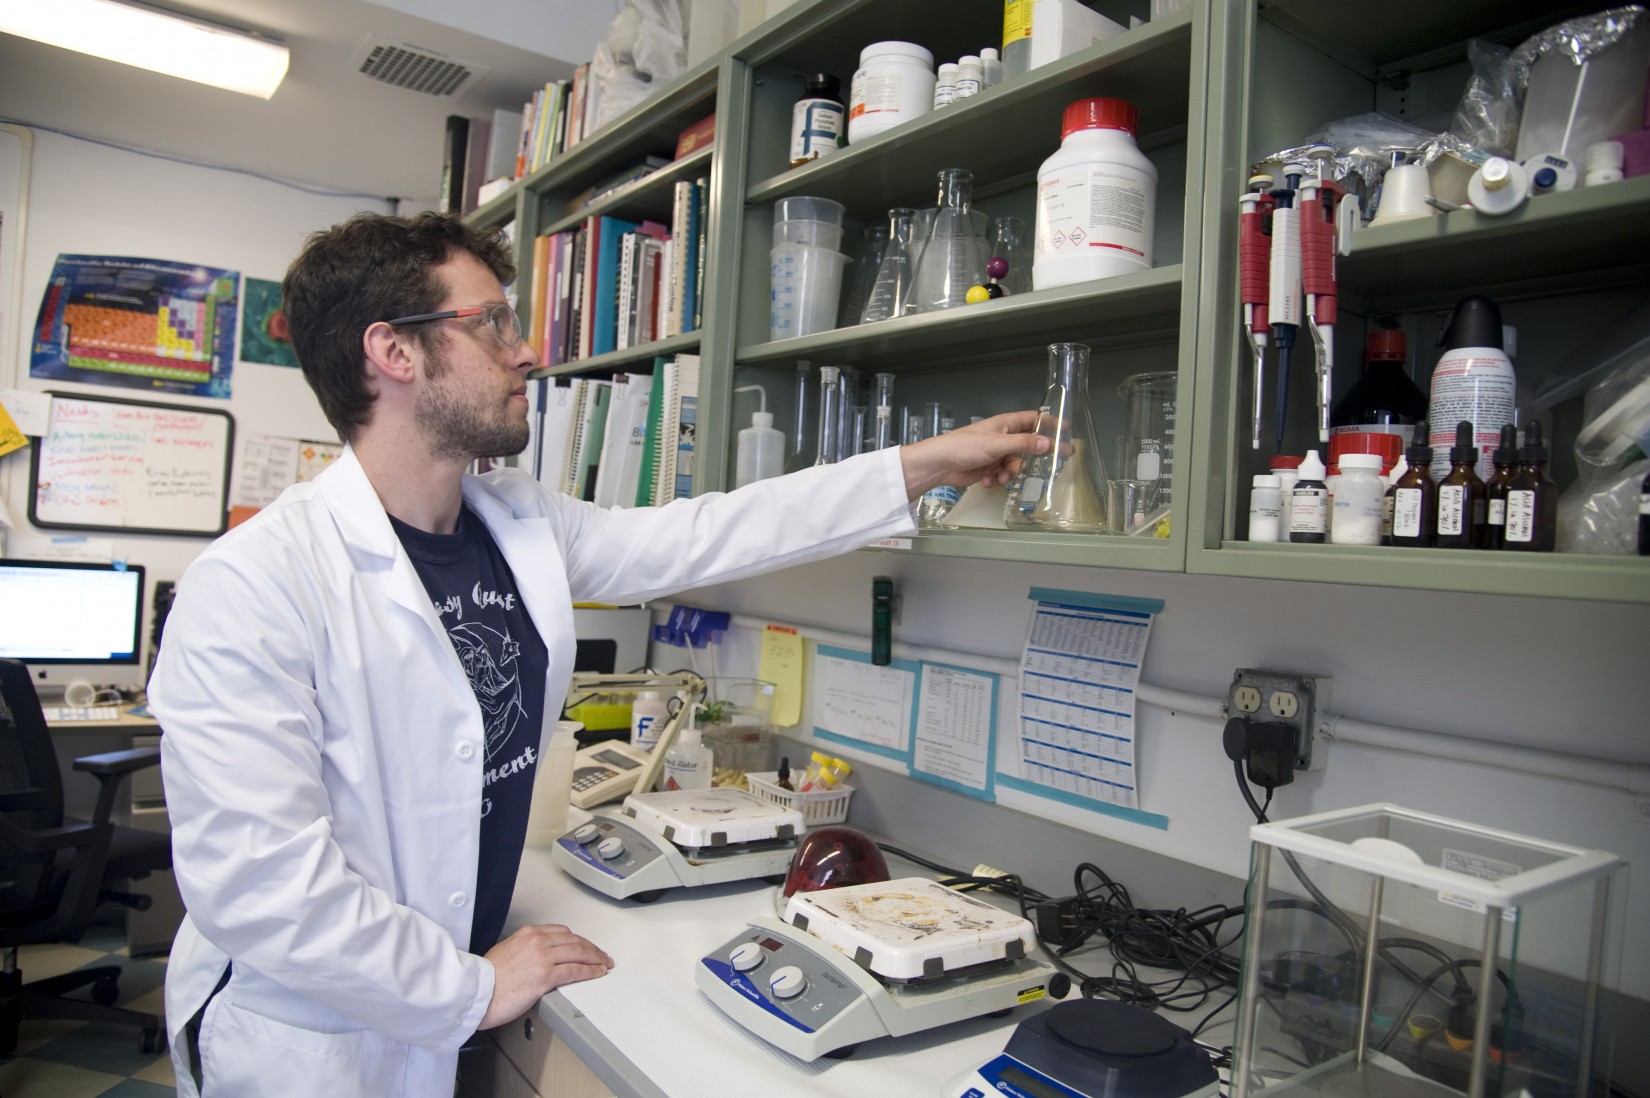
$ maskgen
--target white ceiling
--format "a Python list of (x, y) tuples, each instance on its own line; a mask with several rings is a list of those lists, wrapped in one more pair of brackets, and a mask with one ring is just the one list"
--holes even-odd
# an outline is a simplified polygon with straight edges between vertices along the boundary
[[(569, 77), (574, 66), (588, 60), (618, 8), (616, 0), (245, 0), (162, 0), (161, 5), (186, 15), (253, 31), (287, 43), (292, 52), (289, 74), (269, 101), (171, 78), (3, 34), (0, 38), (0, 118), (241, 169), (329, 189), (431, 203), (438, 191), (444, 121), (449, 113), (489, 119), (494, 108), (516, 110), (545, 81)], [(455, 101), (382, 84), (352, 72), (350, 61), (369, 34), (436, 51), (489, 70)]]

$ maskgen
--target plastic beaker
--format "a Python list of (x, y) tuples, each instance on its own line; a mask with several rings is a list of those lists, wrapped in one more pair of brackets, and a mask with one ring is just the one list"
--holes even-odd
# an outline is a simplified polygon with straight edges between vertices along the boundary
[(848, 256), (830, 249), (804, 244), (782, 244), (771, 249), (770, 339), (777, 340), (830, 330), (835, 323), (843, 273)]
[(839, 310), (838, 327), (851, 326), (860, 323), (887, 246), (889, 232), (887, 223), (879, 221), (864, 227), (861, 254), (847, 283), (847, 289)]
[(784, 221), (820, 221), (842, 226), (845, 208), (841, 203), (826, 198), (810, 196), (791, 196), (777, 200), (774, 207), (774, 222), (776, 226)]
[(985, 284), (985, 245), (970, 214), (972, 174), (965, 169), (946, 169), (938, 172), (938, 199), (936, 213), (914, 270), (909, 312), (917, 313), (933, 312), (966, 304), (966, 292), (973, 286)]
[(912, 266), (910, 256), (911, 233), (916, 211), (909, 208), (890, 209), (886, 230), (887, 242), (859, 322), (870, 323), (904, 315), (906, 296), (911, 287)]
[(840, 224), (819, 220), (799, 220), (793, 219), (775, 223), (773, 233), (773, 246), (777, 247), (786, 244), (805, 244), (834, 251), (840, 248), (843, 230)]
[(1170, 504), (1174, 464), (1178, 375), (1174, 371), (1134, 374), (1119, 384), (1118, 393), (1125, 402), (1126, 424), (1117, 471), (1121, 477), (1155, 484), (1145, 509), (1149, 513)]
[(1103, 533), (1108, 531), (1106, 508), (1100, 495), (1106, 479), (1088, 392), (1089, 347), (1083, 344), (1061, 343), (1049, 345), (1048, 386), (1034, 430), (1051, 441), (1047, 453), (1022, 456), (1021, 470), (1011, 486), (1004, 518), (1008, 527)]

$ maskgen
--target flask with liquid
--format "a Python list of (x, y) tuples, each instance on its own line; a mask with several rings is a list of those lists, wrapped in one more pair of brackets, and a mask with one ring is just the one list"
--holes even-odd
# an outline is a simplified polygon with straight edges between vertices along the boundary
[(1049, 345), (1048, 386), (1033, 430), (1050, 440), (1047, 453), (1023, 456), (1020, 472), (1011, 485), (1004, 520), (1008, 527), (1103, 533), (1108, 530), (1106, 510), (1098, 488), (1107, 482), (1089, 395), (1088, 378), (1090, 347), (1075, 342)]
[(687, 725), (682, 729), (673, 743), (666, 751), (662, 781), (664, 790), (705, 789), (710, 787), (713, 770), (713, 750), (703, 743), (703, 734), (696, 724), (696, 707), (691, 707)]
[(1482, 546), (1487, 509), (1486, 487), (1475, 471), (1478, 460), (1478, 448), (1473, 445), (1473, 424), (1463, 420), (1457, 424), (1456, 444), (1450, 450), (1450, 472), (1438, 486), (1438, 512), (1435, 545), (1441, 548), (1478, 548)]
[(911, 312), (921, 314), (965, 305), (968, 289), (986, 282), (984, 242), (976, 231), (970, 212), (973, 173), (963, 169), (946, 169), (938, 172), (938, 200), (936, 212), (914, 269), (909, 300)]
[(1495, 446), (1499, 425), (1515, 421), (1516, 381), (1513, 365), (1503, 347), (1503, 329), (1499, 310), (1493, 301), (1479, 295), (1462, 299), (1451, 314), (1443, 339), (1444, 353), (1433, 371), (1428, 416), (1432, 436), (1428, 442), (1434, 451), (1432, 478), (1441, 481), (1449, 472), (1448, 452), (1455, 440), (1455, 425), (1464, 420), (1476, 425), (1474, 443), (1482, 451), (1475, 471), (1481, 481), (1492, 474), (1486, 452)]
[(1393, 498), (1393, 519), (1391, 545), (1407, 547), (1428, 547), (1432, 545), (1436, 531), (1437, 487), (1430, 474), (1433, 451), (1427, 440), (1426, 421), (1416, 424), (1415, 434), (1405, 454), (1408, 469), (1389, 490)]
[(1555, 549), (1558, 494), (1557, 485), (1547, 473), (1548, 448), (1544, 445), (1540, 421), (1532, 420), (1525, 428), (1525, 443), (1519, 453), (1519, 468), (1514, 474), (1508, 489), (1504, 549), (1517, 551), (1551, 552)]
[(790, 166), (795, 167), (832, 154), (845, 142), (846, 112), (840, 93), (840, 80), (835, 75), (820, 73), (807, 76), (804, 91), (793, 108), (790, 153)]
[(1511, 423), (1501, 426), (1498, 445), (1492, 454), (1493, 474), (1486, 484), (1486, 521), (1483, 548), (1497, 550), (1504, 547), (1505, 535), (1507, 494), (1518, 467), (1517, 429)]
[(865, 323), (871, 323), (904, 315), (907, 295), (910, 291), (912, 274), (911, 241), (916, 210), (909, 208), (893, 208), (888, 213), (885, 247), (859, 321)]

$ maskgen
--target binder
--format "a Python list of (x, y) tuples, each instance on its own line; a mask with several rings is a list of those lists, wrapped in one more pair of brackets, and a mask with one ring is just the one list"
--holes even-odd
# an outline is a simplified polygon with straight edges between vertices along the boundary
[(593, 250), (595, 265), (588, 298), (593, 317), (588, 355), (593, 356), (611, 352), (616, 349), (617, 306), (621, 263), (621, 249), (624, 235), (639, 230), (639, 224), (605, 216), (591, 219), (595, 224), (595, 244)]
[(696, 428), (699, 373), (699, 356), (695, 354), (679, 354), (666, 367), (662, 400), (664, 405), (659, 431), (656, 437), (654, 503), (662, 505), (674, 499), (691, 497), (696, 445)]
[(580, 379), (575, 385), (579, 396), (568, 477), (568, 492), (576, 498), (589, 501), (593, 498), (608, 410), (612, 383), (601, 379)]
[(633, 506), (639, 482), (646, 436), (652, 378), (647, 375), (615, 374), (613, 381), (593, 500), (599, 507)]
[(574, 430), (574, 413), (578, 405), (573, 386), (565, 379), (539, 379), (554, 383), (542, 390), (542, 398), (538, 411), (538, 433), (539, 465), (536, 475), (540, 482), (557, 491), (566, 492), (570, 445)]

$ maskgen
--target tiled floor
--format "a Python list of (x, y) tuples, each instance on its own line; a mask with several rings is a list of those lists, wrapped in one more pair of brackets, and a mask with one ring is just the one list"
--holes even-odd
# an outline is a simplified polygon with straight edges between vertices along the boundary
[[(0, 1097), (18, 1098), (174, 1098), (174, 1075), (168, 1054), (140, 1054), (140, 1031), (137, 1027), (51, 1020), (22, 1022), (17, 1046), (12, 1055), (0, 1058)], [(163, 1009), (164, 957), (132, 959), (126, 955), (122, 925), (117, 921), (95, 924), (78, 945), (25, 947), (19, 951), (19, 966), (26, 982), (95, 964), (120, 963), (125, 970), (120, 979), (120, 1005), (159, 1015)], [(88, 990), (76, 993), (89, 998)]]

